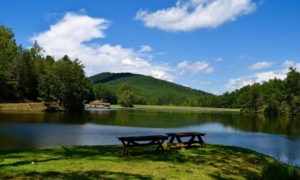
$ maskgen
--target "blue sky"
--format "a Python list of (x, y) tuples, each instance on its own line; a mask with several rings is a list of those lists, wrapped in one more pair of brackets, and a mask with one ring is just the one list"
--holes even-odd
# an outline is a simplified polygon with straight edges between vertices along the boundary
[(231, 92), (246, 85), (266, 81), (275, 77), (285, 79), (288, 67), (292, 66), (300, 70), (300, 1), (296, 0), (283, 1), (279, 0), (146, 0), (75, 0), (69, 1), (47, 0), (32, 0), (28, 1), (10, 0), (0, 0), (0, 23), (13, 29), (17, 43), (30, 48), (36, 39), (38, 44), (45, 49), (45, 55), (52, 55), (56, 60), (66, 54), (72, 59), (78, 58), (85, 66), (86, 75), (89, 76), (103, 72), (129, 72), (147, 75), (162, 79), (193, 88), (216, 94), (221, 94), (227, 91)]

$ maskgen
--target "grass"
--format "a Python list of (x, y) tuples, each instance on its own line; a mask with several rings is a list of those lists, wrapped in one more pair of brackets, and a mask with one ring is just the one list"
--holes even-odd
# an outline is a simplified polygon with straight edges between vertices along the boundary
[(225, 111), (236, 112), (240, 112), (240, 109), (224, 108), (220, 108), (204, 107), (196, 107), (180, 106), (165, 106), (149, 105), (134, 105), (135, 108), (150, 109), (167, 109), (184, 110), (193, 110), (198, 111), (196, 110), (201, 111)]
[(272, 163), (274, 159), (254, 151), (238, 147), (207, 144), (205, 148), (200, 147), (188, 149), (184, 151), (173, 149), (165, 153), (159, 152), (154, 152), (155, 146), (134, 147), (129, 149), (132, 157), (119, 155), (123, 148), (121, 145), (89, 146), (56, 147), (52, 148), (32, 149), (0, 150), (0, 179), (84, 179), (88, 180), (97, 179), (132, 179), (153, 180), (157, 179), (161, 180), (166, 179), (204, 179), (208, 180), (217, 179), (264, 179), (265, 175), (264, 166)]
[(46, 108), (44, 104), (45, 103), (0, 103), (0, 110), (5, 111), (44, 111)]
[[(135, 108), (144, 109), (164, 109), (183, 110), (203, 111), (217, 111), (236, 112), (240, 112), (240, 109), (220, 108), (201, 107), (197, 107), (177, 106), (168, 106), (148, 105), (134, 105)], [(45, 111), (46, 109), (44, 103), (0, 103), (0, 110), (5, 111)], [(109, 107), (114, 108), (124, 108), (119, 105), (112, 105)], [(87, 108), (91, 106), (89, 104), (85, 104), (86, 109)]]
[[(235, 112), (240, 112), (240, 109), (226, 108), (221, 108), (203, 107), (197, 107), (179, 106), (175, 106), (157, 105), (134, 105), (134, 108), (143, 109), (165, 109), (178, 110), (201, 111), (218, 111)], [(110, 105), (111, 108), (123, 108), (122, 106), (118, 105)], [(88, 108), (91, 106), (89, 104), (85, 104), (85, 107)]]

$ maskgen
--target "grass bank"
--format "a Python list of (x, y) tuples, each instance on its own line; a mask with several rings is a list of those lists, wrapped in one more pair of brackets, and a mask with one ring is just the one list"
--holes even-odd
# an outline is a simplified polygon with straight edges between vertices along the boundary
[(45, 107), (44, 103), (0, 103), (0, 110), (3, 111), (45, 111), (46, 109), (46, 105)]
[[(221, 108), (203, 107), (195, 107), (179, 106), (175, 106), (157, 105), (134, 105), (134, 108), (143, 109), (161, 109), (178, 110), (196, 111), (215, 111), (232, 112), (240, 112), (240, 109), (236, 108), (235, 109), (231, 108)], [(119, 105), (110, 105), (111, 108), (125, 108)], [(88, 108), (91, 106), (88, 104), (86, 104), (85, 107)]]
[[(177, 106), (168, 106), (148, 105), (134, 105), (135, 108), (144, 109), (166, 109), (175, 110), (204, 111), (216, 111), (235, 112), (240, 112), (240, 109), (220, 108), (201, 107), (197, 107)], [(44, 111), (47, 109), (44, 103), (0, 103), (0, 111)], [(119, 105), (111, 105), (111, 108), (124, 108)], [(85, 107), (88, 108), (91, 106), (89, 104), (85, 104)]]
[(165, 106), (149, 105), (134, 105), (135, 108), (148, 109), (170, 109), (181, 110), (185, 110), (202, 111), (221, 111), (236, 112), (240, 112), (240, 109), (224, 108), (220, 108), (204, 107), (196, 107), (180, 106)]
[(207, 180), (218, 179), (265, 179), (264, 165), (272, 164), (274, 159), (259, 153), (243, 148), (228, 146), (207, 144), (205, 148), (192, 148), (184, 151), (173, 149), (165, 153), (159, 152), (154, 152), (155, 146), (134, 147), (129, 149), (132, 157), (124, 156), (119, 155), (123, 147), (119, 145), (93, 146), (57, 147), (52, 148), (34, 149), (0, 150), (0, 179), (84, 179), (88, 180), (97, 179), (141, 179), (145, 180), (166, 179), (203, 179)]

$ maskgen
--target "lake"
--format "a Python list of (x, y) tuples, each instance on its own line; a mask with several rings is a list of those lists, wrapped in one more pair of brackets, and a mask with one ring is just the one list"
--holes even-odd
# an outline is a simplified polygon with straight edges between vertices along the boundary
[(149, 109), (87, 109), (83, 112), (79, 113), (53, 113), (31, 112), (0, 112), (0, 149), (42, 147), (81, 145), (99, 145), (122, 144), (116, 137), (121, 136), (146, 135), (164, 135), (168, 132), (177, 132), (194, 131), (208, 133), (202, 138), (206, 143), (232, 145), (246, 148), (275, 157), (279, 157), (282, 162), (289, 163), (300, 166), (300, 122), (299, 117), (287, 116), (271, 116), (267, 117), (263, 115), (245, 115), (237, 113), (202, 111), (188, 111)]

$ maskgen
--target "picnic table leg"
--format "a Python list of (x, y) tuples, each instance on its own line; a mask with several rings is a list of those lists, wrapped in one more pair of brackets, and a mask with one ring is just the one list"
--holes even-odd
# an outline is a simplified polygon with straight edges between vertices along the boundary
[(129, 143), (129, 140), (126, 144), (125, 141), (122, 140), (123, 148), (123, 150), (121, 154), (122, 155), (125, 153), (127, 153), (128, 156), (131, 156), (128, 149), (130, 141)]
[(180, 146), (182, 151), (186, 150), (185, 149), (184, 144), (182, 142), (180, 137), (176, 136), (177, 141), (177, 143), (178, 141), (177, 146)]
[(167, 150), (171, 150), (170, 149), (173, 143), (175, 136), (172, 136), (170, 140), (167, 144)]
[(158, 147), (156, 149), (157, 152), (159, 149), (163, 149), (162, 150), (164, 153), (164, 149), (162, 145), (164, 141), (165, 140), (160, 141), (159, 139), (158, 142)]
[(191, 147), (192, 143), (193, 143), (196, 136), (194, 135), (193, 135), (188, 142), (188, 147)]
[(199, 141), (201, 146), (204, 147), (205, 147), (205, 143), (202, 139), (200, 135), (197, 135)]

